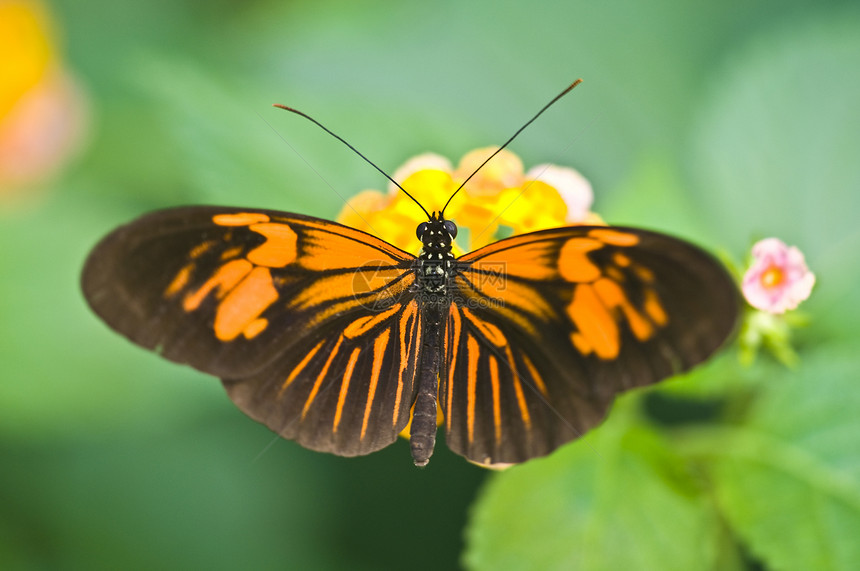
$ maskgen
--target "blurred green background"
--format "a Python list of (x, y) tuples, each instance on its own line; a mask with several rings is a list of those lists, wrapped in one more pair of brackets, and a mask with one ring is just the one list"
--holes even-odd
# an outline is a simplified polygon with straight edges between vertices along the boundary
[[(852, 1), (731, 1), (705, 4), (675, 0), (587, 2), (346, 2), (57, 0), (46, 5), (63, 70), (75, 77), (85, 105), (75, 111), (83, 128), (77, 150), (57, 176), (6, 187), (0, 197), (0, 569), (455, 569), (850, 569), (860, 567), (860, 361), (856, 348), (860, 321), (860, 229), (860, 9)], [(802, 249), (819, 282), (803, 309), (810, 324), (794, 333), (800, 362), (793, 370), (762, 354), (753, 367), (741, 367), (734, 348), (690, 375), (620, 399), (605, 425), (553, 455), (498, 474), (485, 472), (439, 446), (427, 470), (413, 468), (405, 441), (365, 458), (346, 459), (315, 453), (281, 440), (234, 409), (216, 379), (167, 363), (114, 335), (86, 309), (77, 280), (86, 252), (104, 233), (148, 209), (190, 203), (258, 206), (334, 218), (345, 196), (386, 183), (376, 172), (310, 123), (270, 107), (275, 102), (302, 108), (339, 133), (390, 172), (412, 155), (431, 150), (456, 160), (472, 148), (500, 143), (576, 76), (586, 82), (525, 132), (512, 147), (528, 166), (549, 161), (578, 168), (595, 185), (596, 209), (607, 220), (674, 232), (741, 262), (754, 239), (774, 235)]]

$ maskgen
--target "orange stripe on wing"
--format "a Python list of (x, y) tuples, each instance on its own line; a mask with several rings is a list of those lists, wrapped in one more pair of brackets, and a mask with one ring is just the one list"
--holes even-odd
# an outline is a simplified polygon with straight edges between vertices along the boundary
[(477, 379), (478, 360), (480, 349), (476, 339), (472, 336), (467, 334), (467, 352), (468, 366), (467, 370), (468, 376), (467, 401), (467, 416), (468, 440), (471, 444), (474, 440), (474, 433)]
[(540, 392), (545, 398), (549, 398), (549, 396), (547, 388), (541, 377), (535, 367), (526, 354), (522, 354), (523, 360), (536, 386)]
[(312, 269), (324, 269), (319, 267), (315, 256), (329, 252), (341, 252), (345, 255), (340, 259), (356, 256), (360, 257), (360, 261), (356, 266), (379, 256), (368, 258), (368, 254), (372, 255), (374, 250), (386, 258), (388, 262), (416, 258), (411, 254), (407, 253), (380, 239), (363, 232), (344, 226), (321, 220), (308, 220), (282, 219), (296, 227), (300, 226), (304, 233), (304, 246), (300, 262), (303, 266)]
[(626, 247), (632, 246), (638, 244), (640, 240), (638, 235), (610, 228), (598, 228), (589, 231), (588, 235), (610, 245)]
[(493, 355), (489, 355), (489, 364), (493, 403), (493, 409), (494, 431), (495, 439), (497, 443), (501, 441), (501, 408), (500, 397), (499, 374), (497, 359)]
[(349, 338), (355, 338), (365, 334), (377, 325), (383, 322), (396, 313), (401, 310), (401, 304), (396, 304), (387, 310), (375, 315), (371, 315), (360, 317), (345, 327), (343, 334)]
[(668, 322), (668, 317), (660, 302), (659, 298), (656, 292), (650, 288), (645, 291), (644, 309), (649, 316), (657, 325), (662, 326), (666, 325)]
[(201, 243), (194, 247), (189, 253), (189, 258), (194, 259), (199, 257), (208, 251), (216, 244), (216, 240), (208, 240)]
[(504, 279), (505, 275), (515, 275), (526, 279), (542, 281), (557, 278), (557, 273), (553, 255), (555, 244), (550, 241), (538, 241), (533, 243), (526, 243), (517, 248), (507, 248), (481, 257), (473, 262), (471, 266), (472, 271), (484, 275), (489, 281), (500, 277)]
[(260, 213), (233, 213), (231, 214), (221, 214), (213, 216), (212, 220), (216, 225), (223, 226), (248, 226), (255, 223), (264, 222), (268, 222), (270, 219), (268, 215)]
[(163, 293), (164, 297), (172, 297), (178, 293), (189, 283), (192, 271), (196, 265), (193, 262), (182, 267), (168, 286)]
[[(532, 335), (537, 335), (536, 321), (546, 321), (556, 316), (555, 312), (545, 299), (541, 297), (536, 288), (525, 283), (509, 279), (503, 286), (492, 283), (481, 284), (473, 279), (477, 274), (466, 269), (461, 276), (455, 277), (454, 286), (462, 293), (480, 304), (490, 303), (493, 311), (512, 321)], [(530, 313), (530, 316), (523, 316), (520, 312)]]
[(492, 324), (475, 316), (468, 308), (462, 307), (463, 314), (467, 319), (482, 335), (488, 341), (497, 347), (502, 347), (507, 345), (507, 340), (499, 328)]
[(384, 329), (376, 339), (374, 343), (373, 354), (373, 364), (370, 382), (360, 437), (362, 441), (365, 436), (379, 378), (382, 365), (390, 335), (390, 329)]
[(413, 359), (413, 355), (416, 353), (421, 342), (421, 326), (420, 322), (413, 322), (412, 329), (416, 336), (411, 346), (407, 347), (407, 336), (410, 332), (407, 326), (408, 322), (416, 315), (417, 304), (413, 300), (407, 307), (400, 316), (399, 329), (400, 353), (400, 363), (394, 404), (392, 418), (392, 426), (396, 427), (397, 422), (399, 418), (399, 414), (404, 386), (404, 374)]
[[(484, 260), (503, 253), (509, 250), (522, 247), (530, 247), (533, 243), (536, 248), (541, 248), (548, 243), (563, 237), (570, 237), (570, 231), (567, 229), (560, 229), (553, 231), (542, 231), (537, 237), (533, 234), (524, 234), (497, 241), (461, 256), (459, 259), (463, 261), (470, 261), (476, 259)], [(503, 260), (506, 254), (504, 254), (498, 259)]]
[(527, 429), (531, 429), (531, 420), (521, 383), (519, 374), (516, 367), (516, 363), (510, 345), (505, 347), (506, 357), (511, 369), (513, 385), (517, 402), (524, 425)]
[(311, 350), (298, 364), (291, 372), (282, 385), (277, 396), (280, 396), (283, 392), (295, 379), (307, 365), (320, 349), (327, 340), (323, 339), (314, 347)]
[(302, 411), (301, 419), (304, 419), (318, 392), (323, 381), (324, 381), (332, 362), (337, 354), (344, 337), (340, 335), (327, 360), (319, 374), (306, 401)]
[(344, 407), (352, 375), (356, 365), (361, 348), (356, 346), (350, 356), (343, 378), (337, 403), (332, 430), (336, 434), (341, 419), (343, 407)]
[(446, 338), (446, 342), (450, 343), (451, 351), (451, 357), (449, 361), (447, 392), (447, 406), (445, 414), (446, 422), (446, 428), (449, 432), (451, 428), (452, 407), (453, 403), (454, 385), (454, 377), (458, 355), (459, 343), (461, 332), (461, 319), (457, 307), (452, 304), (449, 314), (449, 323), (452, 328), (452, 335), (450, 341)]

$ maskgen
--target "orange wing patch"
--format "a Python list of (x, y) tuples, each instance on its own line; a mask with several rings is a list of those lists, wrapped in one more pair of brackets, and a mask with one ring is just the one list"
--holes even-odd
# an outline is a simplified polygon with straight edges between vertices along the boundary
[[(606, 247), (626, 248), (638, 245), (641, 239), (635, 234), (610, 228), (599, 228), (588, 231), (588, 237), (568, 239), (562, 247), (559, 256), (559, 272), (565, 280), (577, 283), (567, 313), (576, 329), (570, 336), (572, 344), (584, 355), (593, 354), (605, 360), (618, 358), (621, 347), (620, 323), (625, 320), (636, 339), (644, 342), (654, 336), (658, 328), (666, 325), (668, 319), (657, 294), (650, 285), (654, 280), (653, 272), (640, 264), (635, 263), (628, 254), (617, 250), (612, 253), (611, 261), (601, 269), (588, 254)], [(644, 289), (644, 302), (641, 308), (636, 307), (625, 288), (625, 269), (642, 282), (636, 286)]]
[[(215, 225), (227, 227), (246, 227), (266, 238), (265, 242), (252, 250), (243, 258), (233, 259), (241, 253), (242, 249), (239, 245), (228, 249), (220, 256), (225, 261), (206, 282), (183, 297), (182, 307), (187, 313), (196, 310), (212, 292), (219, 301), (213, 324), (213, 332), (220, 341), (231, 341), (241, 335), (248, 339), (255, 337), (268, 327), (268, 320), (259, 316), (279, 298), (269, 268), (285, 267), (296, 259), (297, 235), (287, 224), (269, 222), (270, 216), (260, 213), (215, 214), (211, 219)], [(182, 267), (164, 291), (164, 296), (168, 298), (174, 297), (188, 285), (195, 266), (193, 262)], [(207, 240), (191, 250), (188, 257), (195, 261), (215, 246), (215, 240)]]
[(267, 326), (267, 320), (257, 319), (268, 307), (278, 299), (278, 294), (273, 285), (270, 270), (264, 267), (256, 267), (225, 297), (217, 307), (214, 325), (214, 330), (217, 338), (222, 341), (231, 341), (244, 332), (247, 339), (256, 336)]
[[(650, 285), (654, 280), (653, 272), (640, 264), (635, 263), (630, 256), (620, 251), (613, 252), (607, 265), (602, 268), (588, 255), (606, 247), (630, 247), (639, 244), (640, 239), (637, 235), (609, 228), (590, 229), (587, 237), (570, 238), (561, 248), (558, 262), (559, 272), (565, 280), (577, 283), (572, 298), (566, 310), (576, 330), (570, 334), (571, 342), (578, 351), (585, 355), (594, 354), (600, 359), (609, 360), (617, 358), (621, 349), (621, 333), (619, 324), (625, 320), (636, 339), (643, 342), (653, 337), (658, 328), (666, 325), (668, 318), (656, 292)], [(625, 270), (641, 281), (635, 287), (643, 289), (644, 302), (641, 308), (636, 307), (625, 288), (626, 283)]]
[(261, 213), (243, 213), (220, 214), (213, 216), (212, 220), (216, 225), (223, 226), (249, 226), (249, 225), (261, 222), (267, 222), (271, 219), (268, 215)]
[(567, 309), (568, 315), (577, 330), (571, 334), (572, 343), (584, 354), (595, 353), (600, 359), (613, 359), (617, 357), (620, 350), (620, 334), (618, 325), (615, 318), (601, 300), (593, 286), (589, 284), (580, 284), (575, 287), (573, 298)]
[[(224, 228), (221, 239), (209, 239), (192, 248), (188, 254), (189, 262), (177, 272), (162, 294), (167, 299), (180, 295), (184, 312), (197, 311), (210, 295), (217, 299), (212, 331), (219, 341), (228, 342), (241, 337), (252, 339), (267, 329), (270, 321), (262, 316), (279, 298), (279, 289), (295, 283), (310, 271), (327, 271), (327, 277), (316, 277), (290, 298), (289, 308), (304, 311), (320, 306), (320, 311), (315, 312), (309, 327), (361, 304), (376, 307), (386, 307), (395, 303), (394, 297), (404, 292), (414, 282), (414, 276), (403, 267), (408, 255), (381, 241), (368, 242), (368, 236), (352, 229), (309, 218), (292, 219), (256, 212), (216, 213), (210, 217), (213, 225)], [(194, 276), (214, 257), (219, 264), (202, 284)], [(394, 312), (386, 311), (385, 316), (365, 326), (371, 327)], [(355, 323), (356, 336), (365, 328)]]
[(184, 266), (182, 268), (177, 274), (165, 290), (163, 295), (168, 298), (172, 297), (178, 293), (188, 285), (193, 270), (195, 265), (192, 263)]
[(601, 269), (588, 258), (588, 252), (602, 248), (604, 244), (596, 239), (588, 238), (571, 238), (564, 243), (559, 253), (558, 260), (558, 271), (562, 278), (568, 281), (581, 283), (594, 281), (602, 275)]
[[(183, 309), (187, 312), (196, 310), (207, 296), (215, 290), (216, 298), (221, 299), (252, 271), (253, 265), (245, 259), (229, 261), (223, 265), (199, 288), (194, 292), (188, 293), (183, 300)], [(182, 280), (186, 268), (182, 269), (164, 294), (169, 296), (169, 292), (175, 289), (174, 285), (178, 280)]]
[[(456, 282), (459, 291), (471, 301), (480, 300), (492, 302), (490, 309), (531, 335), (540, 335), (540, 326), (557, 320), (559, 310), (549, 304), (541, 289), (550, 284), (568, 283), (571, 289), (564, 310), (572, 326), (570, 341), (578, 352), (605, 360), (617, 359), (621, 351), (622, 325), (626, 323), (636, 340), (647, 341), (668, 323), (668, 315), (653, 285), (655, 280), (654, 271), (635, 261), (635, 247), (640, 244), (640, 235), (610, 227), (584, 228), (574, 232), (569, 229), (550, 230), (539, 234), (522, 235), (497, 242), (459, 258), (466, 263)], [(474, 326), (494, 345), (503, 346), (494, 340), (500, 337), (482, 323)], [(470, 313), (464, 312), (465, 317), (474, 322)]]
[(275, 268), (285, 266), (295, 261), (297, 253), (297, 235), (288, 225), (280, 223), (262, 223), (250, 225), (249, 229), (266, 237), (267, 241), (247, 254), (247, 259), (256, 265)]
[(635, 234), (606, 227), (602, 227), (588, 231), (589, 236), (609, 245), (627, 247), (639, 244), (639, 237)]
[[(412, 256), (376, 238), (372, 249), (367, 242), (370, 237), (366, 234), (351, 228), (338, 226), (337, 231), (338, 240), (333, 243), (331, 225), (309, 220), (302, 220), (303, 245), (297, 262), (301, 267), (314, 271), (322, 271), (338, 267), (389, 266), (396, 260)], [(375, 250), (379, 255), (371, 258), (369, 254)]]

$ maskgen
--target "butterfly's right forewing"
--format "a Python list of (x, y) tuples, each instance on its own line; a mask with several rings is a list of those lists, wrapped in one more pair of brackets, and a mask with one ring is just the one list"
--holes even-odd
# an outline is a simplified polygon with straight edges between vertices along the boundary
[(617, 393), (654, 382), (693, 367), (716, 351), (733, 331), (739, 314), (739, 296), (733, 280), (717, 260), (692, 244), (661, 234), (636, 229), (580, 226), (525, 234), (497, 242), (459, 258), (453, 285), (456, 292), (444, 338), (448, 369), (441, 382), (440, 401), (445, 415), (448, 447), (480, 464), (519, 462), (549, 453), (561, 444), (579, 436), (602, 420)]
[(414, 378), (422, 326), (412, 291), (414, 257), (368, 234), (321, 219), (273, 211), (214, 207), (187, 207), (154, 212), (112, 232), (91, 253), (82, 276), (83, 293), (92, 307), (111, 327), (143, 347), (159, 351), (164, 357), (222, 378), (231, 397), (243, 411), (280, 434), (310, 448), (348, 455), (367, 453), (391, 443), (407, 422), (415, 391)]

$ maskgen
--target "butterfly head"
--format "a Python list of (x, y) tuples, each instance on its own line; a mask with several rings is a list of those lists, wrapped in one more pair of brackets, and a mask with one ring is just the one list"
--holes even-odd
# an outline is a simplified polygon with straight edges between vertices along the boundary
[(425, 252), (432, 254), (442, 254), (451, 253), (452, 243), (457, 234), (458, 230), (456, 224), (451, 220), (446, 220), (442, 214), (438, 214), (434, 212), (427, 221), (420, 223), (416, 230), (416, 235), (422, 243)]

